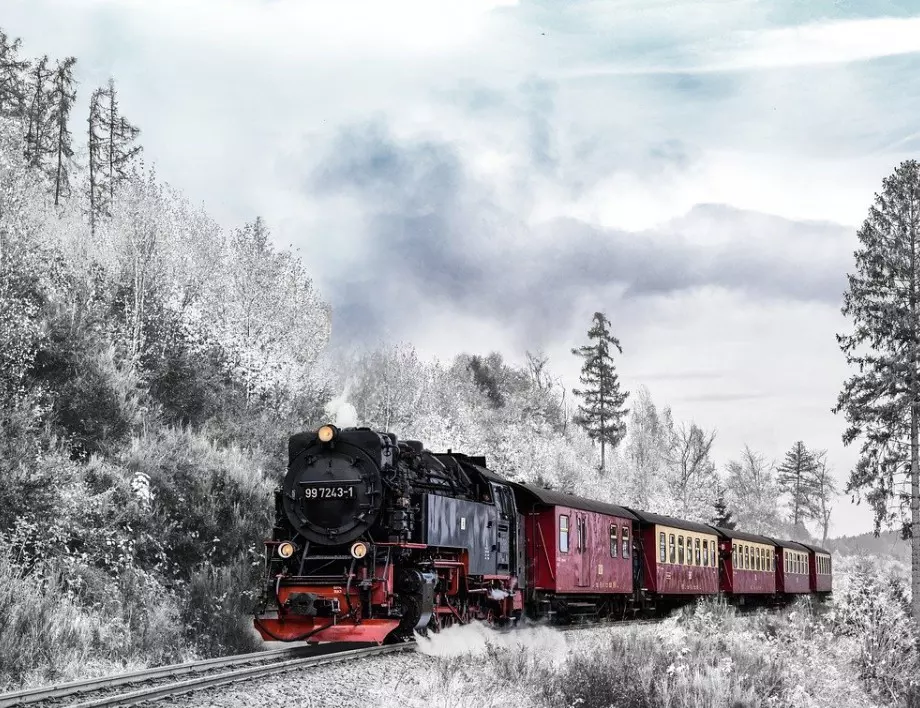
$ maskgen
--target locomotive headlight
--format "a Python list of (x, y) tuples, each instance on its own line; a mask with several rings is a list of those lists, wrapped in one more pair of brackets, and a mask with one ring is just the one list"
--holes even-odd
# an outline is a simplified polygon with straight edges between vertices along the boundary
[(283, 542), (277, 547), (277, 552), (280, 557), (285, 559), (289, 558), (293, 555), (295, 548), (293, 544), (289, 542)]
[(331, 425), (324, 425), (319, 429), (318, 434), (319, 440), (324, 443), (327, 443), (334, 439), (337, 431), (335, 427)]
[(362, 542), (355, 542), (351, 547), (351, 555), (356, 559), (360, 559), (364, 557), (367, 553), (368, 549), (367, 545)]

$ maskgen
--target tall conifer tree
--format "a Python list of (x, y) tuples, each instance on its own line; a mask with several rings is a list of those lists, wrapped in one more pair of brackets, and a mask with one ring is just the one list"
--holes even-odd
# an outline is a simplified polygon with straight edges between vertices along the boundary
[(27, 85), (29, 105), (27, 111), (27, 131), (25, 141), (26, 160), (30, 166), (47, 172), (50, 158), (53, 152), (53, 136), (51, 119), (51, 92), (50, 82), (52, 71), (48, 65), (49, 60), (47, 56), (42, 56), (29, 71)]
[(783, 463), (778, 469), (777, 482), (781, 491), (790, 495), (789, 507), (791, 520), (795, 527), (800, 527), (806, 519), (817, 518), (818, 512), (816, 492), (818, 465), (814, 454), (806, 447), (802, 441), (797, 441), (787, 453)]
[(99, 217), (111, 216), (111, 207), (119, 186), (129, 177), (128, 166), (142, 148), (134, 143), (141, 131), (120, 115), (114, 82), (111, 78), (106, 87), (97, 88), (91, 97), (88, 124), (89, 169), (88, 173), (91, 228), (94, 230)]
[(27, 105), (25, 75), (28, 70), (29, 65), (28, 61), (19, 59), (18, 55), (21, 47), (21, 42), (19, 38), (11, 41), (6, 33), (0, 30), (0, 117), (21, 117), (25, 115)]
[(591, 439), (601, 444), (601, 470), (605, 471), (606, 455), (606, 446), (616, 447), (625, 435), (626, 428), (624, 419), (629, 411), (623, 407), (630, 392), (621, 391), (619, 379), (610, 350), (612, 346), (622, 353), (619, 340), (610, 333), (610, 322), (602, 312), (596, 312), (593, 317), (593, 325), (587, 334), (591, 344), (572, 349), (572, 353), (584, 359), (579, 381), (587, 387), (583, 389), (573, 389), (573, 393), (584, 399), (584, 405), (579, 406), (574, 421), (584, 428)]
[[(920, 623), (920, 440), (917, 432), (920, 427), (920, 164), (914, 160), (903, 161), (886, 179), (857, 235), (861, 246), (855, 251), (855, 273), (848, 275), (849, 287), (844, 296), (843, 314), (853, 319), (854, 332), (836, 337), (847, 360), (857, 370), (844, 384), (833, 412), (844, 412), (848, 425), (842, 440), (847, 445), (862, 437), (859, 459), (848, 480), (846, 491), (862, 495), (874, 508), (876, 533), (900, 515), (888, 507), (896, 497), (905, 535), (912, 537), (912, 617)], [(899, 482), (909, 483), (909, 492), (898, 490)]]
[(54, 188), (55, 205), (59, 204), (61, 197), (69, 195), (70, 189), (70, 169), (73, 156), (72, 143), (72, 136), (68, 126), (71, 109), (76, 98), (75, 81), (73, 75), (73, 69), (77, 58), (70, 57), (57, 62), (52, 78), (52, 83), (50, 117), (53, 128), (53, 158), (52, 177)]

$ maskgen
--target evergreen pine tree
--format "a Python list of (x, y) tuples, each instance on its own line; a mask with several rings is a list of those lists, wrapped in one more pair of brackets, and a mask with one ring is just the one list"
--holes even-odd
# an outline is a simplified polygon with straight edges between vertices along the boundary
[(53, 73), (48, 66), (48, 56), (42, 56), (29, 71), (27, 84), (29, 105), (27, 111), (27, 127), (25, 151), (27, 162), (31, 167), (47, 171), (50, 157), (53, 153), (53, 137), (51, 117), (51, 92), (49, 82)]
[(784, 462), (778, 469), (777, 482), (781, 491), (790, 495), (789, 505), (791, 521), (795, 527), (801, 527), (806, 519), (816, 518), (818, 514), (817, 499), (817, 479), (818, 465), (813, 453), (807, 449), (802, 441), (797, 441), (786, 454)]
[(735, 529), (737, 524), (734, 520), (725, 498), (725, 488), (720, 484), (718, 488), (717, 498), (714, 505), (715, 513), (710, 522), (713, 525), (728, 529)]
[(94, 232), (98, 218), (111, 216), (111, 209), (118, 187), (129, 177), (128, 166), (142, 148), (133, 144), (141, 132), (119, 113), (114, 81), (110, 79), (106, 87), (97, 88), (92, 95), (90, 103), (88, 148), (89, 152), (88, 188), (91, 228)]
[(615, 448), (625, 436), (626, 428), (623, 418), (630, 412), (623, 406), (630, 392), (621, 392), (619, 379), (610, 351), (611, 344), (622, 354), (620, 342), (609, 331), (610, 322), (602, 312), (596, 312), (593, 317), (593, 325), (587, 334), (591, 344), (572, 349), (572, 353), (584, 359), (580, 379), (585, 389), (573, 389), (574, 394), (584, 399), (585, 404), (579, 407), (574, 421), (583, 427), (590, 438), (601, 444), (601, 472), (605, 470), (605, 445)]
[[(920, 164), (914, 160), (903, 161), (884, 181), (857, 236), (861, 245), (855, 253), (856, 274), (848, 274), (849, 288), (844, 295), (843, 314), (855, 320), (853, 334), (836, 336), (848, 363), (858, 369), (844, 384), (833, 412), (844, 412), (848, 423), (842, 439), (846, 446), (862, 436), (859, 460), (850, 475), (846, 490), (864, 497), (874, 508), (876, 533), (898, 517), (887, 505), (898, 494), (905, 534), (912, 537), (912, 614), (915, 621), (920, 620), (920, 423)], [(911, 492), (897, 494), (896, 480), (909, 482)], [(909, 521), (903, 517), (904, 506), (910, 506)]]
[(25, 75), (29, 66), (28, 61), (19, 59), (18, 54), (21, 47), (21, 40), (17, 38), (11, 42), (7, 34), (0, 30), (0, 117), (25, 117), (27, 105)]
[(133, 144), (139, 135), (141, 131), (125, 119), (118, 110), (117, 96), (113, 79), (109, 79), (106, 95), (108, 102), (108, 109), (104, 125), (106, 133), (108, 172), (109, 203), (113, 203), (116, 186), (128, 178), (127, 167), (131, 160), (141, 151), (141, 146)]
[(69, 115), (76, 97), (75, 81), (73, 75), (73, 68), (77, 60), (73, 56), (58, 62), (53, 73), (50, 116), (53, 127), (53, 146), (54, 162), (51, 175), (54, 186), (55, 205), (59, 205), (60, 197), (70, 195), (70, 169), (73, 156), (72, 143), (72, 136), (68, 127)]
[(104, 146), (102, 131), (103, 127), (103, 110), (104, 88), (96, 88), (93, 93), (90, 100), (88, 123), (88, 183), (89, 213), (91, 233), (95, 233), (96, 225), (99, 219), (110, 214), (108, 200), (108, 191), (105, 187), (103, 175), (103, 167), (105, 163)]

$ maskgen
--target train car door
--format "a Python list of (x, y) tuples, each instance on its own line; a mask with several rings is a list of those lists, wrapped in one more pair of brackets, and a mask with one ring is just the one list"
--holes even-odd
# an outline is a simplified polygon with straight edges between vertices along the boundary
[(497, 525), (496, 541), (497, 573), (501, 575), (514, 575), (517, 571), (516, 565), (518, 540), (517, 517), (513, 496), (508, 487), (492, 484), (494, 498), (499, 511)]
[(576, 585), (579, 587), (590, 587), (591, 581), (591, 573), (593, 566), (588, 519), (584, 513), (576, 513), (577, 533), (577, 548), (579, 559), (576, 575)]

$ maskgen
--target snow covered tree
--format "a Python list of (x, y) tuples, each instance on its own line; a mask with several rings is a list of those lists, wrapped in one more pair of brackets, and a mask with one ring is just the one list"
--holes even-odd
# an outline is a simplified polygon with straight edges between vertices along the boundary
[(665, 471), (667, 494), (671, 515), (692, 520), (703, 521), (711, 516), (718, 494), (716, 468), (710, 457), (711, 450), (715, 437), (715, 432), (706, 432), (692, 422), (688, 425), (684, 423), (670, 432)]
[(665, 478), (664, 470), (667, 463), (673, 425), (669, 408), (659, 413), (646, 387), (642, 386), (638, 391), (629, 416), (628, 433), (624, 441), (622, 449), (625, 464), (623, 485), (626, 498), (630, 503), (641, 509), (652, 509), (657, 506), (663, 492)]
[(51, 89), (50, 82), (53, 71), (48, 67), (49, 60), (46, 54), (33, 65), (28, 74), (27, 93), (29, 104), (27, 111), (27, 126), (25, 152), (28, 164), (32, 167), (47, 172), (49, 161), (54, 150), (53, 127), (51, 119)]
[(55, 206), (59, 205), (61, 197), (70, 194), (70, 172), (73, 155), (72, 138), (68, 125), (71, 110), (76, 97), (75, 80), (73, 76), (73, 69), (77, 58), (69, 57), (62, 61), (58, 61), (52, 76), (52, 86), (50, 100), (50, 120), (52, 124), (52, 152), (54, 160), (51, 172), (54, 189)]
[(746, 531), (754, 533), (768, 533), (777, 528), (778, 520), (777, 500), (779, 493), (773, 471), (773, 465), (767, 462), (761, 454), (755, 452), (745, 445), (740, 461), (733, 460), (728, 463), (727, 500), (734, 510), (740, 526)]
[(816, 454), (815, 486), (816, 504), (816, 519), (820, 525), (822, 533), (822, 542), (826, 542), (828, 533), (832, 508), (832, 501), (839, 494), (827, 462), (826, 451), (821, 451)]
[[(920, 623), (920, 162), (910, 160), (902, 162), (883, 182), (883, 191), (877, 195), (857, 236), (861, 245), (855, 252), (855, 273), (848, 275), (849, 287), (844, 296), (843, 315), (853, 318), (854, 332), (836, 337), (848, 363), (858, 370), (845, 382), (833, 412), (844, 412), (848, 425), (842, 438), (845, 446), (862, 437), (859, 460), (850, 475), (846, 490), (865, 498), (874, 508), (876, 533), (899, 516), (888, 504), (897, 497), (905, 535), (912, 538), (912, 616)], [(898, 492), (898, 481), (908, 482), (910, 492)], [(902, 514), (909, 507), (909, 518)]]
[(11, 117), (18, 118), (26, 115), (26, 86), (24, 77), (29, 65), (28, 61), (17, 58), (22, 44), (19, 38), (11, 41), (6, 33), (0, 30), (0, 117)]
[(214, 275), (199, 307), (199, 317), (230, 358), (232, 373), (235, 379), (242, 382), (246, 401), (263, 396), (274, 396), (303, 385), (310, 369), (329, 340), (330, 322), (328, 308), (319, 298), (299, 259), (289, 252), (279, 252), (270, 244), (268, 227), (260, 217), (234, 232), (229, 239), (227, 256), (220, 271)]
[(789, 495), (789, 502), (790, 518), (795, 528), (802, 528), (806, 519), (815, 518), (818, 512), (816, 495), (816, 475), (819, 468), (814, 454), (805, 446), (803, 441), (797, 441), (786, 454), (783, 464), (778, 468), (777, 481), (780, 491)]
[(626, 429), (623, 420), (629, 411), (623, 407), (630, 392), (621, 391), (619, 379), (610, 351), (611, 345), (623, 353), (618, 339), (611, 334), (609, 321), (603, 313), (597, 311), (593, 317), (593, 325), (588, 332), (588, 338), (593, 343), (572, 349), (572, 353), (584, 359), (580, 380), (587, 388), (573, 390), (574, 395), (584, 398), (584, 405), (579, 406), (574, 421), (584, 428), (590, 439), (601, 444), (601, 472), (605, 472), (605, 449), (608, 444), (615, 449), (625, 435)]

